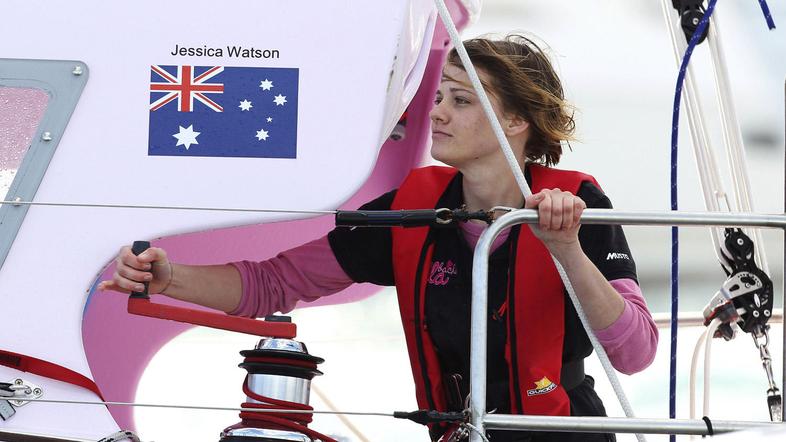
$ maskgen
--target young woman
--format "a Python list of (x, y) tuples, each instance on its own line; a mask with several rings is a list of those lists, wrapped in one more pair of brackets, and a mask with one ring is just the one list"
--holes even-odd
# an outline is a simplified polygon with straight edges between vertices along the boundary
[[(538, 226), (516, 226), (504, 232), (494, 243), (489, 272), (488, 409), (501, 413), (590, 416), (605, 415), (604, 406), (593, 389), (594, 379), (584, 374), (583, 361), (593, 350), (549, 255), (553, 255), (564, 267), (593, 329), (617, 370), (629, 374), (645, 369), (653, 360), (659, 335), (636, 282), (635, 266), (620, 226), (580, 226), (579, 219), (585, 207), (610, 208), (611, 204), (591, 175), (553, 169), (562, 154), (561, 142), (572, 139), (574, 123), (569, 105), (565, 102), (561, 83), (546, 55), (532, 40), (522, 36), (510, 36), (500, 41), (476, 39), (464, 43), (488, 93), (496, 114), (534, 193), (525, 200), (507, 163), (455, 50), (449, 54), (432, 112), (432, 157), (450, 166), (414, 169), (400, 187), (362, 206), (367, 210), (461, 207), (473, 211), (500, 206), (534, 208), (540, 213)], [(357, 281), (396, 287), (420, 408), (462, 411), (469, 391), (469, 339), (472, 251), (485, 225), (468, 221), (455, 228), (336, 228), (323, 238), (285, 252), (267, 262), (242, 262), (213, 266), (189, 266), (171, 263), (162, 249), (153, 248), (135, 257), (126, 246), (118, 256), (115, 278), (101, 283), (100, 290), (141, 291), (141, 282), (150, 282), (150, 291), (244, 316), (260, 316), (293, 309), (298, 300), (308, 301), (339, 291)], [(491, 441), (614, 440), (612, 434), (539, 433), (490, 431)], [(449, 429), (438, 425), (429, 428), (433, 441), (441, 438)]]

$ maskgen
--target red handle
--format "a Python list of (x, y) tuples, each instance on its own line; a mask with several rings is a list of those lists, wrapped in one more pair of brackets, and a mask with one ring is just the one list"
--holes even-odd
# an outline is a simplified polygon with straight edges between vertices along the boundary
[(275, 322), (270, 322), (209, 312), (200, 310), (178, 307), (168, 305), (153, 303), (148, 299), (138, 298), (128, 298), (128, 313), (144, 316), (181, 322), (259, 336), (279, 338), (294, 338), (296, 334), (296, 327), (295, 323)]

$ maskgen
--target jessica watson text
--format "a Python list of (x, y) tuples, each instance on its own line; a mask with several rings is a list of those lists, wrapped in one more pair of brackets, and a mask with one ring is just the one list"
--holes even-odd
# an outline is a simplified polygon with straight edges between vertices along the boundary
[(175, 48), (170, 54), (173, 56), (188, 56), (211, 57), (223, 57), (225, 53), (229, 58), (253, 58), (276, 59), (280, 58), (279, 50), (275, 49), (259, 49), (251, 47), (231, 46), (213, 48), (205, 45), (201, 47), (184, 47), (176, 44)]

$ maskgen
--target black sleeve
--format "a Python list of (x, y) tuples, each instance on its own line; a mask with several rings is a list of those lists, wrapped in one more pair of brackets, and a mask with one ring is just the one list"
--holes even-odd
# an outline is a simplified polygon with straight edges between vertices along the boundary
[[(394, 280), (392, 262), (392, 242), (391, 229), (387, 227), (337, 227), (328, 234), (329, 243), (334, 254), (341, 267), (354, 282), (368, 282), (380, 285), (390, 286), (394, 285)], [(390, 210), (397, 190), (393, 190), (361, 206), (359, 210)]]
[[(607, 280), (626, 278), (637, 280), (635, 264), (621, 226), (617, 225), (582, 225), (579, 231), (579, 240), (585, 253), (601, 272)], [(613, 208), (609, 198), (596, 186), (589, 182), (583, 182), (577, 195), (584, 200), (588, 208)]]

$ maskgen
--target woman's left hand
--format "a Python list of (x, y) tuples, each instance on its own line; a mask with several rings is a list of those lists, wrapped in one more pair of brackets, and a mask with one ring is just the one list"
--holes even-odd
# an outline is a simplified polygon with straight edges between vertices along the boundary
[(578, 239), (578, 231), (580, 227), (580, 218), (586, 205), (582, 199), (569, 192), (556, 189), (545, 189), (524, 199), (526, 208), (539, 210), (539, 223), (531, 225), (533, 232), (547, 247), (555, 255), (560, 252), (567, 251), (576, 247), (580, 247)]

